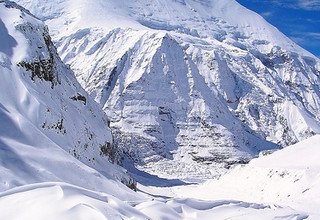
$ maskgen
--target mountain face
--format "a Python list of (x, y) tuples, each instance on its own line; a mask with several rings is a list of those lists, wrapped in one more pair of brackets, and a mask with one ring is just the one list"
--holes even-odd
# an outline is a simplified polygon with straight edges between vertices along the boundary
[[(42, 1), (16, 0), (46, 22), (51, 32), (59, 54), (75, 73), (78, 80), (85, 89), (101, 106), (110, 118), (116, 145), (120, 155), (114, 159), (126, 166), (133, 162), (138, 168), (163, 177), (184, 179), (193, 181), (218, 175), (234, 164), (246, 162), (263, 150), (278, 148), (297, 142), (320, 132), (320, 114), (318, 110), (320, 101), (320, 60), (298, 46), (258, 15), (246, 9), (233, 0), (161, 0), (150, 3), (142, 0), (106, 0), (82, 1), (60, 0)], [(79, 105), (84, 104), (81, 100), (82, 94), (72, 93), (69, 97), (81, 98), (74, 102)], [(54, 89), (59, 83), (56, 78), (48, 85)], [(23, 62), (19, 68), (29, 68)], [(56, 116), (57, 123), (62, 117)], [(49, 126), (54, 122), (46, 122)]]
[[(43, 1), (45, 8), (35, 1), (24, 1), (35, 10), (44, 10), (43, 18), (49, 23), (56, 22), (55, 37), (60, 52), (69, 56), (69, 63), (74, 68), (78, 65), (78, 71), (98, 68), (102, 71), (96, 81), (88, 81), (88, 88), (112, 118), (111, 126), (117, 139), (113, 141), (109, 126), (109, 120), (99, 106), (78, 83), (72, 70), (61, 61), (45, 25), (25, 9), (12, 2), (0, 0), (0, 125), (0, 219), (53, 219), (102, 219), (305, 219), (319, 219), (319, 150), (320, 134), (292, 146), (287, 147), (269, 155), (268, 150), (246, 165), (239, 166), (217, 180), (212, 180), (203, 184), (168, 187), (153, 187), (149, 184), (139, 185), (139, 192), (134, 192), (123, 184), (134, 187), (134, 183), (125, 170), (112, 163), (121, 162), (130, 169), (133, 161), (144, 169), (163, 176), (183, 178), (192, 181), (215, 175), (234, 163), (245, 162), (262, 149), (272, 148), (302, 139), (317, 132), (318, 120), (315, 110), (317, 106), (319, 64), (317, 58), (302, 50), (280, 34), (272, 60), (274, 68), (262, 73), (253, 71), (257, 64), (263, 66), (254, 53), (264, 56), (266, 48), (251, 47), (257, 52), (241, 50), (215, 38), (202, 35), (205, 30), (185, 18), (180, 21), (182, 9), (193, 4), (191, 10), (205, 16), (204, 11), (215, 5), (209, 1), (161, 1), (139, 8), (140, 2), (105, 1), (74, 5), (66, 1)], [(172, 30), (166, 26), (146, 27), (146, 20), (138, 20), (138, 15), (150, 7), (159, 14), (145, 14), (172, 25), (161, 10), (170, 11), (174, 5), (178, 21), (199, 28), (196, 36), (195, 31), (181, 33), (179, 28)], [(84, 12), (99, 14), (99, 10), (111, 12), (100, 16), (115, 16), (108, 25), (85, 16)], [(68, 17), (72, 18), (64, 30), (60, 22)], [(224, 9), (224, 13), (236, 5), (231, 0)], [(57, 35), (64, 32), (75, 35), (61, 38)], [(292, 60), (281, 64), (280, 55)], [(270, 127), (256, 126), (249, 124), (259, 122)], [(173, 4), (167, 8), (159, 7), (160, 3)], [(250, 48), (250, 38), (245, 38), (246, 47)], [(281, 82), (282, 77), (289, 77), (291, 81)], [(215, 10), (224, 5), (216, 1)], [(269, 116), (284, 117), (274, 121)], [(234, 94), (237, 102), (229, 101)], [(250, 109), (251, 104), (256, 104), (255, 110)], [(77, 75), (84, 85), (86, 80)], [(294, 96), (298, 90), (301, 98)], [(146, 178), (152, 177), (140, 171)], [(91, 77), (98, 76), (94, 70)], [(286, 125), (286, 132), (280, 129)], [(73, 53), (69, 50), (72, 45), (74, 49)], [(86, 30), (76, 25), (84, 25)], [(76, 16), (79, 12), (84, 17)]]
[[(1, 75), (0, 86), (0, 171), (0, 191), (26, 184), (47, 181), (61, 181), (78, 185), (89, 189), (102, 190), (111, 185), (121, 185), (116, 181), (121, 181), (128, 184), (130, 179), (123, 169), (113, 164), (116, 152), (112, 144), (112, 137), (106, 116), (96, 103), (81, 87), (74, 76), (73, 72), (61, 61), (52, 42), (45, 25), (20, 6), (8, 1), (0, 1), (0, 71)], [(112, 194), (128, 190), (120, 188), (109, 192)]]

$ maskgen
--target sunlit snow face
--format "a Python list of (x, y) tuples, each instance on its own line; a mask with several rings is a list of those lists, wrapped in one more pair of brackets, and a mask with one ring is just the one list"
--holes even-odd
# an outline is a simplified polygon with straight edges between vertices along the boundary
[(319, 46), (320, 40), (320, 0), (250, 0), (236, 0), (241, 4), (250, 9), (255, 11), (261, 15), (269, 22), (273, 24), (293, 40), (300, 45), (314, 54), (319, 57), (320, 55), (320, 50)]

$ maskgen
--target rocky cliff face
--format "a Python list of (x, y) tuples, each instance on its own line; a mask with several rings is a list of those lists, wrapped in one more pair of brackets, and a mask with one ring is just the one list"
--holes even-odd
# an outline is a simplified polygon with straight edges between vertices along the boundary
[[(169, 178), (178, 177), (192, 181), (217, 175), (235, 163), (245, 163), (262, 150), (284, 147), (320, 132), (320, 115), (318, 111), (320, 101), (319, 82), (320, 68), (319, 59), (299, 47), (256, 14), (244, 8), (234, 1), (174, 1), (164, 0), (151, 4), (141, 1), (93, 1), (89, 6), (84, 0), (75, 5), (68, 0), (55, 3), (60, 11), (53, 9), (50, 2), (44, 4), (46, 14), (43, 18), (51, 28), (58, 51), (62, 58), (75, 72), (78, 80), (103, 108), (110, 118), (115, 137), (115, 144), (122, 154), (117, 161), (132, 161), (143, 170)], [(41, 16), (36, 7), (37, 2), (18, 1)]]

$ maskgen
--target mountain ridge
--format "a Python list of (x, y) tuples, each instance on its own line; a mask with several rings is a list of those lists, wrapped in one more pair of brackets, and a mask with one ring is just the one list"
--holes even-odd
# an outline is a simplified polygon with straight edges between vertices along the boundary
[[(320, 135), (316, 135), (318, 127), (319, 68), (316, 60), (276, 47), (272, 49), (272, 54), (256, 54), (215, 40), (173, 31), (138, 30), (117, 28), (110, 31), (88, 28), (78, 30), (53, 44), (46, 25), (27, 11), (14, 3), (0, 0), (0, 122), (0, 219), (97, 219), (287, 219), (319, 219), (319, 169), (318, 146)], [(89, 70), (86, 90), (105, 106), (105, 111), (111, 116), (109, 120), (96, 102), (80, 85), (70, 67), (61, 61), (55, 47), (59, 48), (82, 83), (86, 82), (86, 76), (80, 72)], [(186, 182), (197, 182), (226, 173), (222, 177), (200, 184), (186, 184)], [(126, 170), (112, 163), (122, 163), (140, 183), (135, 183)], [(280, 144), (284, 145), (309, 138), (273, 153)], [(260, 153), (259, 158), (251, 160), (249, 164), (233, 167), (237, 164), (246, 162)], [(182, 5), (188, 1), (178, 0)], [(259, 152), (265, 148), (272, 151)]]
[[(1, 1), (0, 6), (0, 29), (2, 41), (7, 43), (7, 47), (0, 47), (0, 69), (2, 74), (0, 104), (0, 115), (1, 119), (0, 138), (1, 164), (0, 170), (1, 176), (0, 190), (10, 189), (16, 186), (44, 181), (63, 181), (84, 186), (97, 190), (112, 184), (119, 184), (118, 181), (128, 184), (132, 180), (124, 169), (112, 164), (115, 151), (112, 145), (112, 137), (107, 118), (98, 105), (80, 86), (73, 73), (60, 59), (52, 42), (45, 25), (20, 6), (8, 1)], [(84, 180), (82, 176), (92, 176), (92, 180)]]
[[(142, 170), (171, 179), (176, 175), (194, 181), (219, 175), (235, 163), (247, 162), (260, 151), (289, 145), (320, 132), (319, 114), (317, 110), (320, 102), (318, 85), (320, 72), (319, 59), (302, 49), (259, 16), (243, 7), (235, 1), (156, 1), (153, 5), (140, 1), (103, 1), (97, 0), (88, 5), (83, 1), (75, 5), (69, 0), (42, 3), (48, 14), (46, 22), (52, 29), (53, 38), (63, 61), (69, 64), (81, 84), (95, 99), (107, 113), (111, 120), (111, 126), (114, 131), (116, 144), (121, 156), (133, 161)], [(24, 0), (18, 1), (36, 14), (43, 10), (37, 8), (37, 3)], [(57, 15), (55, 10), (50, 10), (53, 4), (57, 4), (57, 9), (63, 8), (62, 13)], [(179, 169), (175, 172), (170, 168), (176, 166)]]

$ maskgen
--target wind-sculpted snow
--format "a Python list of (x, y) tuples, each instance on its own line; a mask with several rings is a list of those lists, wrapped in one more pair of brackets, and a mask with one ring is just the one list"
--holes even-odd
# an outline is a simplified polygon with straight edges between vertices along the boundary
[[(109, 121), (98, 105), (93, 100), (81, 87), (74, 76), (72, 71), (60, 60), (46, 28), (43, 23), (32, 16), (24, 9), (12, 2), (2, 1), (0, 5), (0, 31), (1, 35), (0, 62), (0, 123), (0, 189), (2, 190), (30, 183), (46, 181), (62, 181), (84, 186), (91, 189), (101, 190), (106, 187), (115, 184), (121, 185), (114, 180), (118, 179), (128, 184), (129, 178), (121, 167), (111, 164), (115, 157), (116, 151), (113, 146), (112, 136), (108, 125)], [(115, 194), (117, 190), (110, 192)]]
[(228, 199), (233, 199), (251, 202), (260, 202), (268, 204), (272, 203), (281, 206), (289, 206), (294, 209), (303, 211), (309, 215), (308, 219), (318, 219), (320, 215), (319, 209), (320, 203), (320, 183), (319, 179), (320, 173), (319, 152), (320, 134), (296, 144), (267, 155), (262, 155), (258, 158), (251, 161), (246, 165), (237, 167), (222, 177), (218, 180), (210, 180), (198, 186), (191, 187), (186, 190), (183, 187), (172, 190), (176, 196), (182, 196), (188, 198), (192, 198), (210, 200), (221, 198)]
[(42, 183), (40, 184), (26, 185), (0, 194), (0, 219), (6, 219), (17, 220), (26, 218), (36, 220), (40, 220), (44, 219), (53, 220), (57, 219), (62, 220), (77, 219), (82, 220), (92, 219), (99, 220), (112, 219), (116, 220), (121, 219), (135, 219), (139, 220), (156, 219), (173, 219), (177, 220), (188, 219), (238, 219), (303, 219), (307, 217), (305, 213), (296, 211), (286, 207), (273, 207), (268, 205), (264, 205), (234, 201), (204, 201), (192, 199), (162, 199), (160, 198), (140, 200), (121, 200), (106, 193), (100, 193), (73, 186), (73, 185), (58, 183)]
[[(64, 62), (68, 63), (81, 84), (100, 104), (110, 118), (115, 138), (115, 144), (123, 153), (124, 161), (130, 160), (145, 171), (165, 177), (186, 179), (190, 181), (196, 181), (218, 175), (236, 163), (245, 163), (261, 151), (295, 143), (320, 132), (320, 114), (318, 110), (320, 101), (319, 84), (320, 67), (319, 59), (301, 48), (256, 14), (246, 9), (233, 0), (201, 1), (188, 0), (180, 1), (162, 0), (151, 3), (144, 1), (135, 1), (95, 0), (88, 4), (84, 1), (65, 1), (55, 1), (56, 7), (52, 7), (52, 2), (40, 3), (46, 12), (44, 17), (53, 35), (55, 43)], [(42, 14), (35, 1), (17, 0), (38, 16)]]

